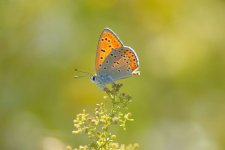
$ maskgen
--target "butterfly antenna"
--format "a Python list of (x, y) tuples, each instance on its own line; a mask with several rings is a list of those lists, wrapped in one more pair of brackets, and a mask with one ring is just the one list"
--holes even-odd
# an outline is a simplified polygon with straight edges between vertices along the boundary
[[(85, 74), (89, 76), (92, 76), (92, 74), (88, 72), (83, 71), (76, 69), (74, 69), (75, 72), (79, 72)], [(75, 78), (82, 77), (87, 77), (85, 75), (83, 76), (74, 76)]]
[(74, 78), (77, 78), (86, 77), (88, 76), (74, 76)]

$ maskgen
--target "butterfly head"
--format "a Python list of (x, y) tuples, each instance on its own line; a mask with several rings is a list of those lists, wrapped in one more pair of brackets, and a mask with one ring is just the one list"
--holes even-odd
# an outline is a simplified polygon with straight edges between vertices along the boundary
[(92, 75), (90, 78), (90, 80), (94, 83), (98, 82), (97, 81), (97, 75)]
[(103, 90), (104, 90), (105, 84), (102, 82), (101, 77), (100, 77), (95, 74), (96, 75), (92, 75), (90, 78), (90, 80), (93, 81), (91, 82), (96, 84)]

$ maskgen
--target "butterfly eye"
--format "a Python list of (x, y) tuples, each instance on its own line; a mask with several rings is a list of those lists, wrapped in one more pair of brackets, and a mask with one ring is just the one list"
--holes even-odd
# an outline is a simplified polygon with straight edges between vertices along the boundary
[(91, 79), (92, 81), (96, 81), (96, 76), (92, 76)]

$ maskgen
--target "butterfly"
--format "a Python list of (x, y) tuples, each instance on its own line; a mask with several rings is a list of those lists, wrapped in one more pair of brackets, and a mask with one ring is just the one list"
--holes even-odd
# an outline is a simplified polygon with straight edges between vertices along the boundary
[(96, 74), (91, 76), (91, 81), (92, 81), (98, 85), (103, 90), (106, 84), (115, 83), (115, 81), (121, 79), (130, 77), (134, 75), (140, 75), (140, 71), (138, 71), (139, 67), (139, 61), (137, 55), (133, 49), (129, 47), (123, 45), (122, 41), (118, 38), (118, 37), (111, 29), (107, 28), (105, 28), (102, 32), (98, 41), (95, 64)]

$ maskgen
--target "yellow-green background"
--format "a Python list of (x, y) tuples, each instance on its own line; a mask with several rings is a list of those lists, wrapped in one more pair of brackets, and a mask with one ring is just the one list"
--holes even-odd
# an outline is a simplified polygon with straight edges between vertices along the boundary
[(139, 55), (141, 76), (129, 78), (121, 81), (124, 85), (122, 90), (133, 96), (133, 101), (130, 105), (130, 110), (133, 114), (135, 121), (128, 124), (126, 133), (120, 128), (117, 133), (119, 143), (140, 143), (140, 150), (225, 150), (225, 0), (219, 0), (110, 0), (40, 0), (36, 1), (22, 0), (0, 0), (0, 150), (62, 150), (67, 145), (77, 146), (88, 142), (84, 136), (72, 135), (73, 126), (72, 121), (76, 114), (80, 112), (85, 108), (89, 112), (93, 113), (94, 104), (101, 102), (104, 94), (100, 89), (87, 78), (74, 79), (74, 67), (94, 73), (94, 65), (97, 42), (101, 31), (106, 27), (111, 28), (122, 40), (124, 44), (133, 48)]

